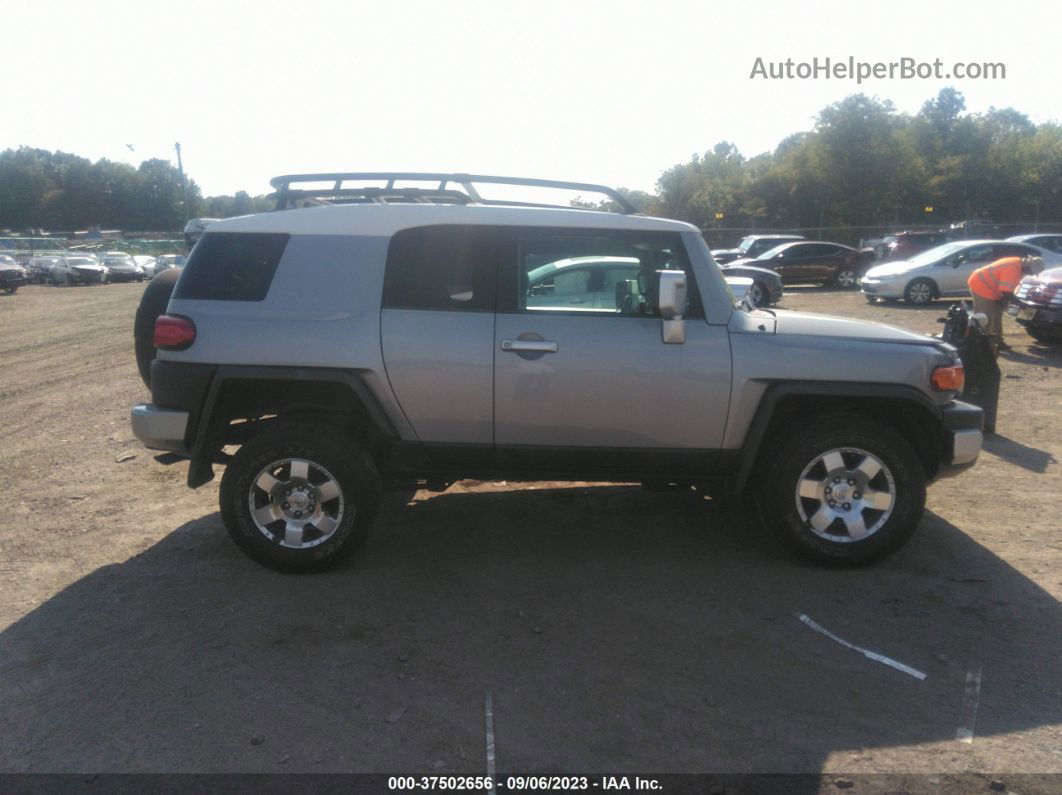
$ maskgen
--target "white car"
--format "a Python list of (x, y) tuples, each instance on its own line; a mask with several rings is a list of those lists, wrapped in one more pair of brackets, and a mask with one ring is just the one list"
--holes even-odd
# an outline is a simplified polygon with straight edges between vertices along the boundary
[(94, 256), (86, 255), (61, 257), (52, 267), (48, 279), (54, 284), (65, 284), (70, 285), (98, 283), (106, 283), (109, 279), (109, 269), (98, 261)]
[(1031, 234), (1025, 234), (1009, 237), (1006, 241), (1017, 242), (1022, 242), (1039, 247), (1058, 254), (1062, 254), (1062, 234), (1056, 233), (1033, 233)]
[(969, 297), (967, 281), (976, 269), (1004, 257), (1035, 255), (1042, 257), (1047, 268), (1062, 263), (1062, 255), (1030, 244), (1016, 241), (977, 240), (949, 242), (921, 253), (907, 260), (891, 262), (870, 268), (860, 280), (860, 287), (868, 302), (875, 303), (877, 299), (894, 300), (902, 299), (911, 304), (924, 304), (941, 297)]
[(155, 273), (156, 265), (157, 261), (156, 257), (147, 255), (134, 255), (132, 258), (137, 266), (140, 268), (144, 276), (149, 279), (153, 277)]

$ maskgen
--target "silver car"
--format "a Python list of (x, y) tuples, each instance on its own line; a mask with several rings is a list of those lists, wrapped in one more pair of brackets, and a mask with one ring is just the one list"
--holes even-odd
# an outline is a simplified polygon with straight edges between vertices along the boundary
[(1027, 243), (995, 240), (951, 241), (905, 260), (892, 262), (870, 268), (859, 282), (862, 292), (871, 304), (879, 299), (892, 300), (902, 299), (911, 304), (925, 304), (938, 298), (969, 296), (968, 279), (975, 270), (996, 260), (1006, 257), (1034, 255), (1041, 256), (1047, 266), (1062, 264), (1062, 255)]

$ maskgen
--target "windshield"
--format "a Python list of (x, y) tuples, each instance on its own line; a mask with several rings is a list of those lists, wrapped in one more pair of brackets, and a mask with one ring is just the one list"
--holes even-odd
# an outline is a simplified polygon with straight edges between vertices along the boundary
[(969, 244), (961, 243), (949, 243), (941, 245), (923, 252), (907, 260), (912, 264), (921, 265), (929, 264), (965, 248)]

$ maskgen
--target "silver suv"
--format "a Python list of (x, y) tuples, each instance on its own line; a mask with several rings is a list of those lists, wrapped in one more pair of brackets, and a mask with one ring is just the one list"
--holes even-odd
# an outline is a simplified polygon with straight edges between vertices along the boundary
[[(153, 279), (140, 310), (153, 325), (152, 403), (132, 409), (133, 431), (147, 446), (191, 459), (187, 482), (194, 488), (212, 479), (214, 464), (225, 465), (220, 494), (222, 518), (236, 544), (260, 563), (287, 570), (316, 570), (350, 555), (368, 529), (384, 489), (443, 488), (461, 478), (631, 481), (701, 489), (717, 498), (751, 493), (766, 523), (789, 548), (822, 562), (860, 564), (884, 557), (907, 540), (921, 517), (927, 482), (974, 463), (982, 443), (981, 409), (961, 402), (962, 366), (954, 349), (938, 340), (879, 324), (789, 311), (754, 309), (736, 303), (697, 228), (685, 223), (636, 215), (623, 196), (604, 186), (451, 174), (326, 174), (275, 178), (278, 211), (215, 222), (201, 237), (174, 286)], [(483, 197), (502, 183), (525, 193), (533, 188), (602, 192), (621, 213), (600, 212)]]

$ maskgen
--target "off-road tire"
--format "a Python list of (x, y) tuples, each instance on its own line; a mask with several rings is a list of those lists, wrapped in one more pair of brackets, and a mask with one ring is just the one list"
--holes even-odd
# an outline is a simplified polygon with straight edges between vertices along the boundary
[[(315, 572), (334, 566), (347, 559), (362, 546), (381, 502), (382, 488), (381, 479), (373, 459), (355, 440), (337, 432), (336, 428), (323, 423), (299, 421), (281, 424), (252, 438), (240, 448), (227, 465), (220, 487), (220, 506), (222, 518), (230, 536), (241, 550), (258, 563), (284, 572)], [(264, 467), (288, 459), (302, 459), (328, 472), (338, 485), (344, 511), (334, 532), (316, 546), (302, 549), (288, 548), (269, 538), (260, 530), (251, 514), (252, 486)]]
[[(926, 491), (926, 478), (920, 461), (908, 442), (888, 425), (858, 414), (838, 413), (821, 416), (789, 432), (772, 445), (765, 465), (759, 470), (763, 486), (758, 505), (761, 518), (788, 550), (816, 562), (838, 566), (860, 566), (883, 559), (901, 547), (915, 531), (923, 511)], [(890, 514), (878, 514), (869, 508), (862, 515), (873, 521), (875, 517), (888, 516), (882, 525), (863, 539), (838, 541), (825, 538), (813, 529), (811, 519), (802, 517), (798, 503), (808, 513), (825, 504), (814, 500), (801, 500), (797, 491), (806, 469), (827, 452), (839, 449), (865, 451), (882, 463), (884, 474), (875, 477), (891, 477), (892, 505)], [(843, 529), (843, 519), (829, 528)], [(846, 462), (859, 459), (847, 452)]]
[(150, 389), (150, 366), (156, 355), (156, 349), (154, 345), (154, 328), (156, 319), (165, 312), (177, 279), (180, 274), (180, 269), (169, 269), (150, 281), (144, 291), (137, 309), (134, 321), (134, 344), (137, 367), (143, 381)]

